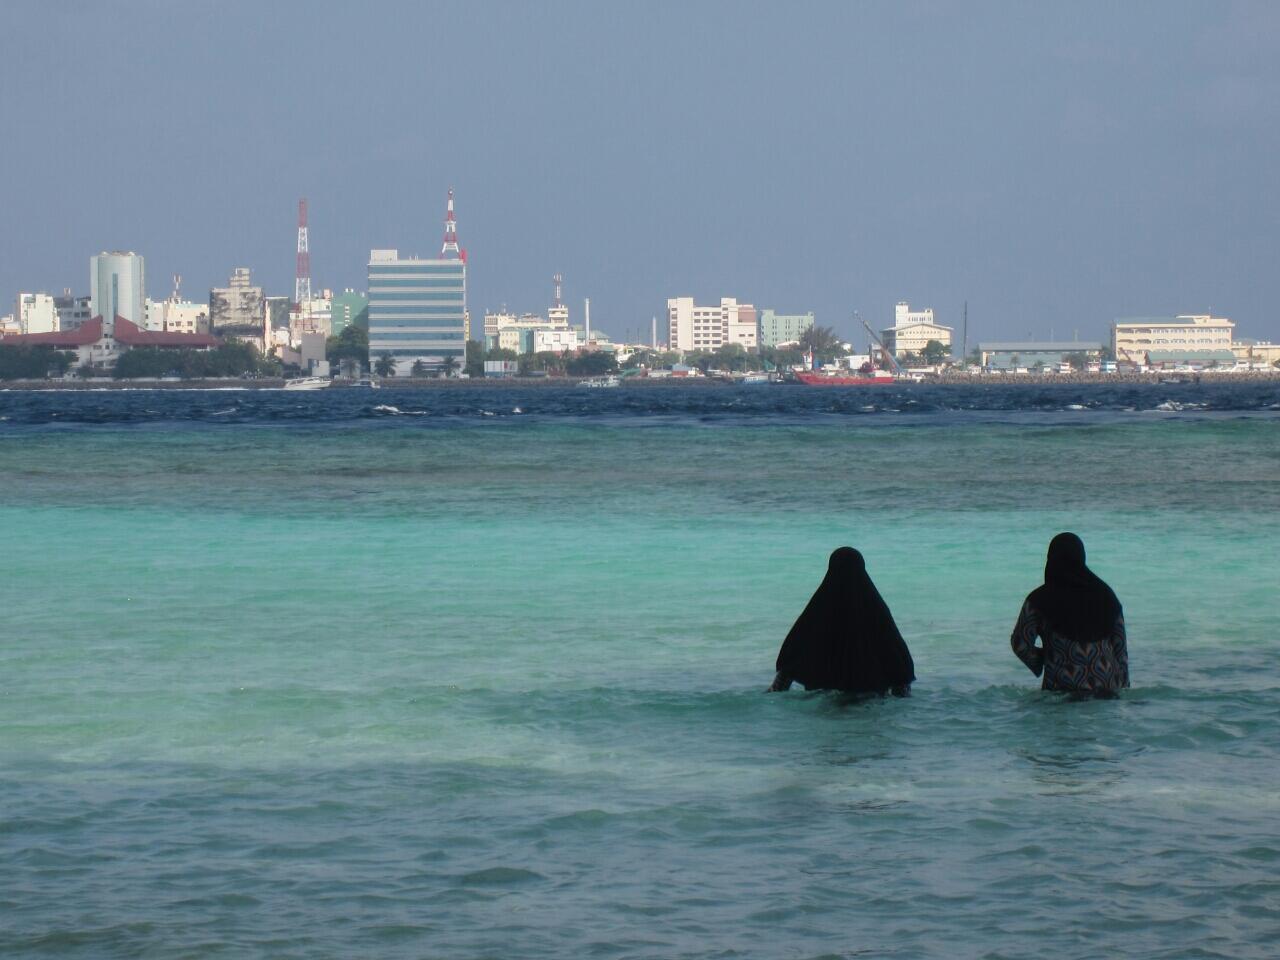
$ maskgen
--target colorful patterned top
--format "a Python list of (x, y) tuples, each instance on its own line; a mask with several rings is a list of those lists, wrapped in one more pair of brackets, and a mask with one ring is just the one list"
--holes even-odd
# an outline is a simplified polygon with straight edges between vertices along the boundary
[[(1028, 599), (1023, 606), (1011, 637), (1012, 650), (1036, 676), (1043, 674), (1042, 688), (1046, 690), (1104, 692), (1113, 692), (1130, 686), (1125, 625), (1123, 614), (1119, 615), (1110, 636), (1103, 640), (1080, 643), (1049, 630), (1040, 614)], [(1043, 647), (1034, 644), (1037, 636), (1043, 639)]]

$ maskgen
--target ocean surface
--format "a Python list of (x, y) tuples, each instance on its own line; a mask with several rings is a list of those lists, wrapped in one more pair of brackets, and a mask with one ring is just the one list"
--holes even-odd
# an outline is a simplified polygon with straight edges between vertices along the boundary
[[(110, 958), (759, 958), (1274, 958), (1280, 931), (1280, 384), (831, 389), (658, 387), (592, 391), (548, 387), (314, 392), (0, 392), (0, 956)], [(915, 656), (918, 680), (909, 698), (862, 701), (803, 691), (765, 695), (778, 645), (841, 543), (860, 547)], [(1047, 541), (1060, 530), (1075, 530), (1127, 609), (1133, 688), (1114, 701), (1079, 702), (1043, 692), (1008, 647), (1022, 597), (1039, 583)]]

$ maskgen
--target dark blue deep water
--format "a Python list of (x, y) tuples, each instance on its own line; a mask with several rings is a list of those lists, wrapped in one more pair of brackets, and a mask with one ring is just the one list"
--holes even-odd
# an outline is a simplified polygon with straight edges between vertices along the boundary
[(0, 424), (204, 421), (213, 423), (330, 422), (404, 415), (453, 419), (522, 415), (539, 418), (570, 418), (591, 421), (631, 418), (744, 422), (800, 421), (881, 414), (930, 415), (957, 413), (1196, 411), (1243, 412), (1280, 410), (1280, 377), (1272, 382), (1177, 384), (916, 385), (862, 388), (811, 388), (776, 385), (741, 387), (671, 384), (627, 385), (608, 391), (555, 386), (524, 387), (471, 384), (440, 388), (335, 389), (318, 391), (246, 390), (174, 390), (0, 391)]

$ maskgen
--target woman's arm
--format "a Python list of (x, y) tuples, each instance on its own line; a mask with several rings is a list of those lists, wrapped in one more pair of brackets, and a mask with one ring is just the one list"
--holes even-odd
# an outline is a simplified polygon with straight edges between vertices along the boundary
[(1127, 633), (1123, 613), (1118, 616), (1111, 638), (1113, 653), (1116, 664), (1117, 674), (1121, 682), (1121, 686), (1126, 688), (1130, 686), (1127, 647)]
[(1028, 600), (1023, 605), (1010, 639), (1012, 649), (1015, 654), (1036, 676), (1040, 676), (1043, 668), (1044, 655), (1042, 648), (1036, 646), (1036, 639), (1040, 632), (1039, 616)]
[(789, 690), (792, 684), (792, 679), (779, 670), (772, 683), (766, 692), (779, 692)]

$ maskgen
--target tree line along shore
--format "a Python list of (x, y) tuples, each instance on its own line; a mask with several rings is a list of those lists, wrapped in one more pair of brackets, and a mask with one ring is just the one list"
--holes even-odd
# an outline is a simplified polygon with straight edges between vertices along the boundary
[[(438, 371), (416, 362), (410, 370), (399, 369), (390, 355), (370, 357), (366, 331), (352, 325), (326, 342), (326, 359), (349, 381), (368, 371), (399, 386), (413, 387), (484, 383), (565, 384), (592, 377), (620, 374), (624, 383), (721, 385), (748, 371), (783, 371), (814, 361), (833, 363), (847, 347), (828, 327), (809, 328), (795, 347), (763, 347), (753, 353), (734, 343), (713, 351), (681, 352), (644, 348), (627, 355), (621, 364), (612, 352), (518, 354), (511, 350), (487, 349), (477, 341), (467, 342), (465, 360)], [(230, 340), (210, 349), (133, 348), (121, 354), (110, 370), (76, 365), (76, 353), (45, 345), (25, 346), (0, 342), (0, 383), (66, 389), (140, 385), (175, 387), (237, 384), (268, 389), (304, 372), (272, 356), (264, 357), (250, 344)], [(960, 365), (942, 366), (943, 345), (931, 340), (934, 356), (927, 350), (910, 359), (927, 366), (906, 368), (907, 377), (897, 381), (948, 384), (1037, 384), (1140, 383), (1164, 380), (1265, 381), (1280, 375), (1280, 370), (1133, 371), (1125, 368), (1107, 373), (1087, 371), (1083, 353), (1072, 357), (1072, 372), (1016, 372), (975, 369), (974, 356)], [(515, 376), (485, 378), (485, 362), (493, 360), (507, 361)], [(649, 369), (664, 371), (662, 378), (645, 376)]]

